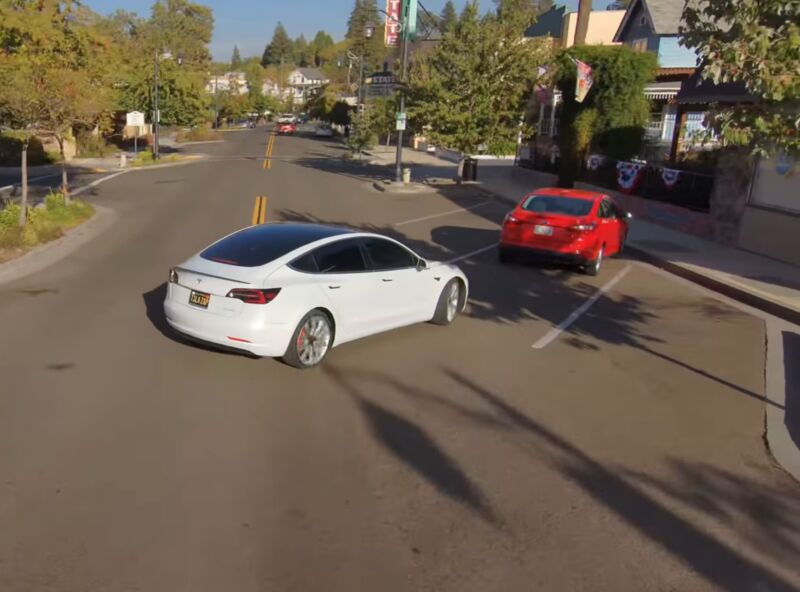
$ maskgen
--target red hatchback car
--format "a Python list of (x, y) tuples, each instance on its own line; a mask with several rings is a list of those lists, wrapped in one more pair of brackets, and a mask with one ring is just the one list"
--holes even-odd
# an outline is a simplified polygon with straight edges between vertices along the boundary
[(503, 224), (499, 248), (499, 257), (502, 262), (508, 261), (514, 253), (526, 253), (540, 256), (546, 259), (563, 261), (579, 265), (588, 275), (596, 275), (600, 271), (604, 258), (622, 252), (628, 232), (628, 220), (631, 216), (617, 205), (610, 196), (595, 192), (570, 189), (545, 188), (537, 190), (523, 198), (516, 208), (506, 216)]
[(280, 123), (277, 128), (277, 134), (286, 134), (293, 135), (297, 130), (295, 123)]

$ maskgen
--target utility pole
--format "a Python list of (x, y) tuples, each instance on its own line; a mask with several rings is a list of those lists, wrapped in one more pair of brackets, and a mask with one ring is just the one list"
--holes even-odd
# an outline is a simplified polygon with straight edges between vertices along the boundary
[(592, 9), (592, 0), (579, 0), (578, 14), (576, 27), (575, 40), (575, 45), (581, 45), (585, 44), (588, 30), (590, 14)]
[[(400, 87), (400, 96), (399, 113), (405, 114), (405, 90), (409, 43), (408, 35), (409, 27), (407, 21), (409, 17), (408, 11), (406, 11), (401, 22), (401, 32), (403, 48), (402, 53)], [(402, 168), (402, 157), (404, 130), (399, 128), (397, 137), (395, 183), (403, 183)]]
[(153, 156), (154, 160), (159, 160), (159, 79), (159, 58), (157, 50), (154, 57), (154, 112), (153, 119), (154, 139)]

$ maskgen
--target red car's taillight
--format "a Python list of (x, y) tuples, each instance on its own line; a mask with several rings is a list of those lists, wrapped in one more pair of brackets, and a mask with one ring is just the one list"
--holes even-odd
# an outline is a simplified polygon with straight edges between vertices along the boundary
[(597, 226), (593, 223), (584, 223), (582, 224), (577, 224), (570, 227), (571, 230), (579, 232), (589, 232), (595, 230)]
[(280, 288), (268, 289), (249, 289), (237, 288), (229, 291), (226, 297), (238, 299), (249, 304), (265, 304), (269, 303), (275, 299), (281, 290)]
[(507, 214), (505, 218), (504, 223), (519, 224), (521, 221), (513, 215), (513, 211), (512, 213)]

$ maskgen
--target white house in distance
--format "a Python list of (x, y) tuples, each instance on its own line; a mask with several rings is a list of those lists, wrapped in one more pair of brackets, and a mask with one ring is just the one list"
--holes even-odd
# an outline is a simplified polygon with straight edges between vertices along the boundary
[(244, 72), (228, 72), (219, 76), (213, 76), (206, 82), (206, 91), (212, 94), (219, 92), (231, 92), (240, 95), (248, 93), (248, 87), (245, 74)]
[(289, 74), (288, 80), (289, 86), (293, 93), (294, 102), (303, 102), (312, 94), (314, 90), (318, 89), (330, 81), (322, 72), (319, 68), (298, 67)]

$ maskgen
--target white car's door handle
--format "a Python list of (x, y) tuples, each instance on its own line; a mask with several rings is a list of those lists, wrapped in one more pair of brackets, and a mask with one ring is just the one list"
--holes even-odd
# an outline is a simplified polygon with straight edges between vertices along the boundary
[(390, 278), (384, 278), (383, 277), (382, 282), (391, 282), (394, 280)]
[(340, 289), (342, 287), (339, 285), (329, 285), (328, 288), (332, 290)]

